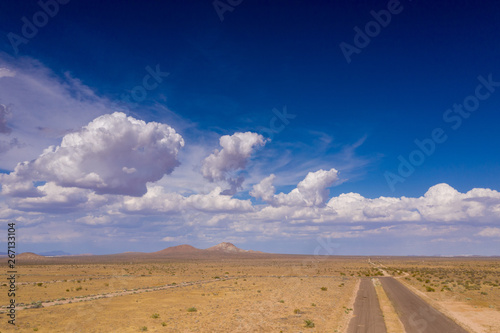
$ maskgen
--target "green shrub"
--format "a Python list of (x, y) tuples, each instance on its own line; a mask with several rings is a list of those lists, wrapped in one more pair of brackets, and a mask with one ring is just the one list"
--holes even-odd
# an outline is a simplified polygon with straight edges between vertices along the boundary
[(295, 310), (294, 308), (294, 313), (296, 314), (300, 314), (301, 313), (300, 309), (296, 308)]
[(144, 326), (140, 328), (140, 331), (147, 331), (148, 330), (146, 326)]
[(322, 292), (323, 291), (327, 291), (327, 287), (321, 287)]
[(151, 315), (151, 318), (156, 319), (160, 317), (161, 316), (157, 313), (155, 313)]
[(197, 309), (195, 307), (191, 307), (186, 310), (189, 312), (197, 312)]
[(42, 308), (43, 306), (41, 301), (35, 302), (36, 301), (32, 302), (31, 308)]
[(304, 320), (305, 324), (305, 327), (308, 328), (314, 328), (315, 326), (314, 322), (311, 320)]

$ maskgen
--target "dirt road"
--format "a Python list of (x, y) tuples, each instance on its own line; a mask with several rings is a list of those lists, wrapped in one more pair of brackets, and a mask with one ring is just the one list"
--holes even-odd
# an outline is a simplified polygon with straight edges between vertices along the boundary
[(354, 305), (354, 314), (349, 324), (347, 333), (386, 333), (386, 328), (375, 289), (371, 279), (367, 278), (363, 278), (361, 281)]
[(443, 314), (432, 307), (426, 302), (416, 295), (405, 286), (395, 279), (391, 277), (381, 277), (379, 279), (388, 297), (394, 306), (399, 317), (404, 326), (407, 333), (466, 333), (468, 332)]

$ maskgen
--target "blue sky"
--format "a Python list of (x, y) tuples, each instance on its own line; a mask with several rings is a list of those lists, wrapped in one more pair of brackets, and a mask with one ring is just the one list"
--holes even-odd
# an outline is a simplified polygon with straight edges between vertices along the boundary
[(61, 250), (72, 253), (113, 253), (125, 251), (153, 251), (169, 246), (186, 243), (202, 248), (227, 240), (243, 248), (282, 253), (499, 255), (500, 243), (500, 168), (498, 122), (500, 118), (499, 3), (464, 1), (455, 6), (427, 1), (341, 1), (337, 3), (296, 1), (166, 1), (144, 1), (98, 2), (42, 1), (0, 3), (0, 179), (0, 222), (18, 221), (20, 250), (39, 252)]

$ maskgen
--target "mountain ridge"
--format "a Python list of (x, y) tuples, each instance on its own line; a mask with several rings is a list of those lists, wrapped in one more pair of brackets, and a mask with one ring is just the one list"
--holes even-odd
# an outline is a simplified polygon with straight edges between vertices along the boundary
[[(129, 256), (150, 257), (174, 257), (178, 256), (183, 257), (211, 257), (219, 255), (233, 255), (240, 254), (244, 255), (249, 254), (265, 254), (264, 252), (258, 251), (241, 249), (229, 242), (223, 242), (205, 249), (200, 249), (188, 244), (184, 244), (168, 247), (158, 251), (150, 252), (123, 252), (114, 254), (102, 255), (91, 255), (87, 254), (84, 256), (102, 256), (125, 257)], [(38, 254), (30, 253), (25, 257), (34, 259), (33, 255), (39, 258), (49, 258), (54, 256), (44, 256), (43, 253)], [(65, 255), (56, 257), (73, 257), (80, 256), (82, 255)], [(58, 251), (50, 251), (54, 253)]]

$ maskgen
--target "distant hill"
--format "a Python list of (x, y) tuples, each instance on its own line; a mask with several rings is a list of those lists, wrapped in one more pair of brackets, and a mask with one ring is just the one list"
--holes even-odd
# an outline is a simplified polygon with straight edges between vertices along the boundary
[(199, 249), (187, 244), (170, 247), (156, 252), (149, 253), (155, 255), (182, 255), (184, 256), (189, 255), (194, 257), (201, 256), (209, 256), (213, 257), (214, 255), (235, 254), (263, 253), (263, 252), (248, 250), (244, 250), (237, 247), (233, 244), (228, 242), (223, 242), (221, 243), (206, 249)]
[(72, 254), (62, 251), (58, 250), (54, 250), (52, 251), (51, 251), (39, 253), (37, 254), (44, 256), (67, 256)]
[(37, 263), (41, 261), (51, 263), (74, 263), (97, 262), (139, 262), (175, 259), (207, 259), (230, 258), (253, 258), (257, 256), (268, 255), (269, 254), (258, 251), (240, 249), (231, 243), (224, 242), (217, 245), (204, 249), (199, 249), (187, 244), (180, 245), (169, 247), (159, 251), (147, 253), (143, 252), (127, 252), (105, 255), (69, 255), (62, 251), (56, 251), (44, 252), (44, 256), (28, 252), (17, 255), (16, 258), (20, 258), (25, 263)]
[(160, 255), (173, 254), (194, 254), (203, 252), (205, 250), (198, 249), (190, 245), (184, 244), (180, 245), (166, 248), (162, 250), (155, 252), (150, 253), (153, 254)]
[(48, 258), (45, 257), (31, 252), (23, 252), (25, 253), (18, 254), (15, 258), (21, 262), (24, 261), (34, 262), (42, 261), (46, 261)]
[(206, 249), (206, 251), (218, 252), (227, 253), (257, 253), (254, 251), (250, 251), (241, 249), (237, 247), (233, 244), (228, 242), (222, 242), (222, 243)]

